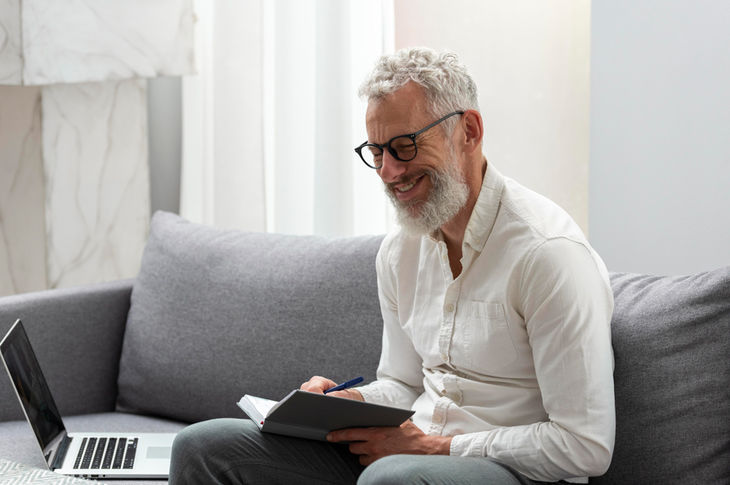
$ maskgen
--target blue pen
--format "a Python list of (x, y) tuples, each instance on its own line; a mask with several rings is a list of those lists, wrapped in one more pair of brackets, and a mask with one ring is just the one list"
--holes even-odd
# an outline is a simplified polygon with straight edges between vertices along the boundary
[(358, 384), (365, 379), (362, 377), (358, 377), (351, 380), (345, 382), (323, 391), (325, 395), (330, 392), (338, 391), (346, 389)]

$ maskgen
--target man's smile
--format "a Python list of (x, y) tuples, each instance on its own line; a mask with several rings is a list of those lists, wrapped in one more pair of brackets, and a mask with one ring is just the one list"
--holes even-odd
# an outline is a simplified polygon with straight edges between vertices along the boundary
[(418, 176), (411, 178), (404, 182), (397, 183), (393, 183), (389, 184), (392, 191), (399, 200), (407, 200), (416, 195), (416, 187), (420, 186), (426, 174), (425, 173)]

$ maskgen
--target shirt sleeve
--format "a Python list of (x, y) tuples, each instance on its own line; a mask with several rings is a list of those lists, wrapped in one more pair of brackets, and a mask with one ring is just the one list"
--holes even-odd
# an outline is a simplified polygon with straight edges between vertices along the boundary
[(390, 259), (391, 255), (389, 250), (392, 239), (388, 235), (381, 246), (376, 259), (379, 297), (384, 326), (382, 341), (382, 348), (376, 381), (358, 388), (365, 401), (409, 409), (423, 390), (422, 360), (415, 350), (410, 340), (401, 327), (398, 314), (397, 283)]
[(606, 269), (599, 257), (586, 245), (566, 238), (548, 239), (528, 255), (522, 276), (519, 298), (532, 351), (536, 374), (548, 421), (513, 427), (499, 427), (489, 431), (458, 435), (453, 438), (450, 454), (464, 456), (489, 456), (518, 470), (537, 480), (544, 481), (601, 475), (607, 470), (612, 456), (615, 434), (615, 417), (613, 379), (613, 356), (610, 337), (610, 324), (613, 308), (613, 297)]

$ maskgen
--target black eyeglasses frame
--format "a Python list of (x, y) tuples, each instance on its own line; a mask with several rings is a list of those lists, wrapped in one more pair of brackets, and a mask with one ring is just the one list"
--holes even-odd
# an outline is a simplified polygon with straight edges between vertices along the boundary
[[(383, 152), (385, 148), (395, 159), (404, 162), (408, 162), (412, 160), (417, 156), (418, 148), (416, 141), (417, 136), (434, 127), (449, 118), (456, 115), (463, 115), (466, 111), (454, 111), (442, 117), (423, 128), (413, 133), (400, 135), (394, 137), (384, 144), (368, 143), (368, 141), (363, 142), (360, 146), (356, 147), (354, 150), (359, 156), (365, 165), (376, 170), (382, 167), (382, 163), (380, 166), (374, 166), (367, 162), (365, 158), (362, 154), (362, 150), (367, 147), (373, 147)], [(414, 146), (414, 152), (413, 156), (407, 159), (402, 159), (391, 145), (398, 138), (406, 138), (410, 139)]]

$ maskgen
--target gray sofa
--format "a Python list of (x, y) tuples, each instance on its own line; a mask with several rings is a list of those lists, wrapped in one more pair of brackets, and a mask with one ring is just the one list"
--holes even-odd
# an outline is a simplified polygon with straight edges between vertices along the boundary
[[(324, 374), (341, 381), (358, 375), (373, 379), (379, 355), (381, 323), (373, 264), (381, 236), (334, 239), (237, 232), (192, 224), (170, 213), (156, 213), (153, 220), (139, 275), (135, 279), (0, 298), (0, 333), (4, 334), (17, 317), (23, 320), (68, 428), (77, 432), (91, 429), (177, 431), (189, 423), (221, 416), (244, 417), (234, 403), (245, 393), (278, 399), (313, 374)], [(710, 272), (684, 277), (664, 277), (611, 273), (616, 308), (612, 324), (615, 359), (617, 435), (613, 462), (608, 472), (590, 483), (730, 483), (730, 266)], [(42, 460), (6, 378), (0, 375), (0, 458), (40, 466)]]

